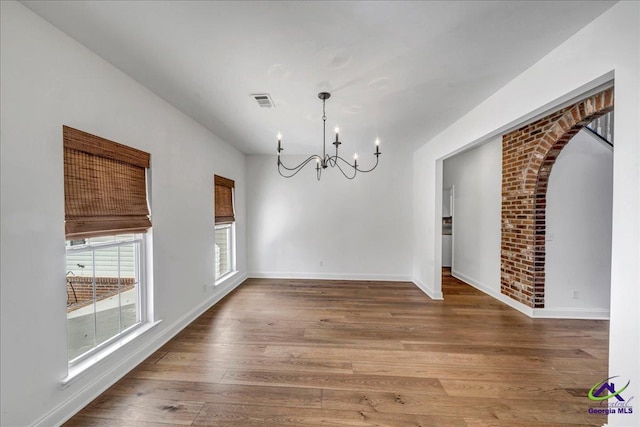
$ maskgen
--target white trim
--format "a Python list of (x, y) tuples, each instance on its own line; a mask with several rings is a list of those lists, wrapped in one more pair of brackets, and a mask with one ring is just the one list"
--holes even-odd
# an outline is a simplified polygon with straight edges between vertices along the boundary
[(602, 320), (609, 320), (610, 316), (610, 312), (608, 309), (592, 308), (582, 308), (561, 307), (557, 308), (551, 308), (533, 309), (533, 318), (540, 318), (563, 319), (571, 319)]
[(534, 317), (534, 309), (523, 304), (501, 293), (495, 291), (483, 283), (475, 280), (457, 271), (452, 270), (452, 276), (464, 282), (499, 301), (524, 314), (530, 317)]
[(145, 344), (131, 355), (123, 360), (111, 369), (102, 373), (99, 377), (58, 406), (35, 422), (32, 426), (43, 426), (60, 425), (69, 419), (88, 404), (161, 347), (202, 314), (232, 291), (246, 279), (246, 274), (237, 274), (223, 285), (215, 288), (216, 292), (199, 305), (177, 320), (149, 342)]
[(113, 338), (117, 338), (104, 347), (99, 348), (99, 351), (93, 352), (82, 358), (77, 362), (72, 365), (70, 364), (68, 370), (68, 374), (60, 383), (61, 388), (65, 388), (92, 370), (111, 355), (119, 349), (125, 346), (156, 326), (162, 322), (158, 321), (156, 322), (151, 322), (135, 325), (135, 329), (130, 331), (124, 335), (120, 334)]
[(254, 272), (247, 274), (249, 278), (289, 279), (306, 279), (329, 280), (352, 280), (375, 281), (401, 281), (410, 282), (411, 280), (410, 275), (397, 275), (375, 274), (360, 274), (338, 273), (314, 273), (292, 272)]
[(413, 278), (412, 282), (429, 297), (434, 300), (444, 300), (443, 295), (441, 291), (436, 291), (435, 289), (427, 287), (421, 280), (417, 278)]
[[(240, 274), (238, 270), (233, 270), (228, 272), (219, 278), (215, 280), (214, 284), (212, 285), (215, 287), (223, 286), (229, 283), (233, 282), (233, 278)], [(244, 281), (247, 277), (245, 274), (243, 279)]]
[(322, 274), (316, 273), (257, 273), (249, 273), (249, 278), (289, 279), (305, 279), (328, 280), (348, 280), (371, 281), (394, 281), (411, 282), (415, 285), (433, 300), (443, 300), (441, 292), (437, 292), (433, 289), (427, 287), (416, 278), (411, 279), (409, 275), (383, 275), (361, 274), (325, 273)]
[(583, 319), (600, 320), (609, 320), (610, 311), (606, 309), (590, 308), (566, 308), (568, 307), (534, 309), (514, 300), (507, 296), (501, 293), (497, 293), (486, 285), (471, 278), (457, 271), (452, 271), (452, 276), (464, 282), (490, 296), (504, 303), (526, 315), (532, 318), (565, 319), (572, 319), (579, 320)]

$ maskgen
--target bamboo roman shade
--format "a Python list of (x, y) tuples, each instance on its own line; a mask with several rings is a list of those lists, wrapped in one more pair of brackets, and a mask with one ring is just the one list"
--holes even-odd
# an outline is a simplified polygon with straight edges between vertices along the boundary
[(235, 221), (234, 213), (233, 198), (234, 181), (230, 179), (216, 175), (214, 176), (215, 198), (215, 224), (231, 223)]
[(145, 152), (63, 125), (65, 212), (65, 227), (66, 239), (84, 238), (115, 234), (144, 232), (151, 227), (147, 200), (146, 181), (146, 170), (150, 165), (150, 155)]

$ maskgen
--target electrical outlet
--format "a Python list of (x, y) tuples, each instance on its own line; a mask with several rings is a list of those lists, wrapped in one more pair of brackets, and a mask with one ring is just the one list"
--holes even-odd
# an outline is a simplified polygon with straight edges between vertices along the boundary
[(577, 290), (572, 290), (572, 299), (577, 299), (575, 300), (579, 299), (579, 291)]

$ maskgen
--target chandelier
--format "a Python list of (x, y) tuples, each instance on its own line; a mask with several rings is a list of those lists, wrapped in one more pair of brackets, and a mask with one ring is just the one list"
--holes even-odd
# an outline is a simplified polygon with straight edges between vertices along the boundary
[(315, 167), (317, 180), (321, 179), (322, 170), (330, 166), (338, 168), (347, 179), (353, 179), (358, 172), (365, 173), (369, 172), (376, 168), (378, 164), (380, 154), (379, 147), (380, 142), (377, 138), (375, 142), (376, 150), (374, 154), (376, 159), (374, 165), (369, 169), (362, 169), (358, 164), (358, 155), (354, 154), (353, 164), (343, 158), (338, 154), (341, 143), (339, 139), (339, 128), (335, 127), (335, 141), (332, 143), (335, 147), (335, 154), (331, 155), (327, 154), (326, 145), (326, 121), (325, 104), (326, 100), (330, 98), (331, 94), (327, 92), (321, 92), (317, 95), (322, 101), (323, 114), (322, 118), (323, 122), (323, 148), (322, 155), (316, 154), (312, 155), (295, 167), (288, 167), (284, 165), (281, 159), (282, 145), (282, 135), (278, 133), (277, 159), (278, 173), (285, 178), (290, 178), (294, 176), (308, 164), (315, 160)]

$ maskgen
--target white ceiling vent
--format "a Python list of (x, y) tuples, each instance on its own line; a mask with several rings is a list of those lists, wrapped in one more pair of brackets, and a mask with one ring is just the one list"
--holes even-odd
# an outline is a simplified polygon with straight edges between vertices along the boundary
[(252, 94), (251, 96), (254, 98), (260, 107), (269, 108), (275, 107), (275, 105), (272, 100), (269, 94)]

